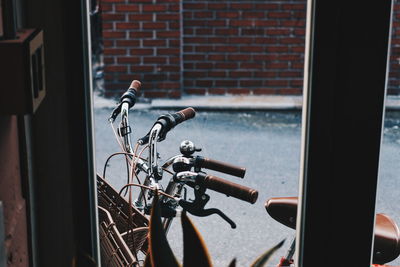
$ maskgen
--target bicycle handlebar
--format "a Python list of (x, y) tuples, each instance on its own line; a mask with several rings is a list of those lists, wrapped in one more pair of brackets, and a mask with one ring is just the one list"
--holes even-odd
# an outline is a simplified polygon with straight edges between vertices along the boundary
[[(196, 113), (195, 110), (191, 107), (188, 108), (184, 109), (175, 113), (171, 113), (160, 116), (154, 124), (152, 128), (153, 129), (157, 124), (161, 125), (161, 130), (157, 141), (161, 141), (165, 139), (167, 133), (173, 128), (177, 125), (181, 123), (194, 117)], [(139, 139), (138, 141), (142, 145), (147, 144), (149, 141), (149, 133), (152, 131), (150, 130), (148, 134), (145, 136)]]
[(130, 85), (128, 89), (121, 97), (117, 107), (114, 109), (109, 119), (112, 123), (113, 122), (121, 111), (121, 107), (123, 103), (127, 103), (129, 107), (130, 108), (131, 108), (135, 105), (136, 101), (136, 94), (139, 90), (141, 86), (141, 82), (137, 80), (133, 80)]
[(194, 165), (195, 167), (204, 168), (221, 172), (235, 176), (242, 178), (245, 176), (246, 169), (242, 167), (237, 166), (223, 162), (204, 157), (200, 156), (196, 156), (194, 160)]
[(258, 195), (258, 191), (248, 187), (228, 181), (224, 179), (212, 175), (208, 175), (199, 173), (200, 174), (196, 177), (197, 182), (201, 184), (207, 188), (239, 199), (253, 204), (257, 201)]

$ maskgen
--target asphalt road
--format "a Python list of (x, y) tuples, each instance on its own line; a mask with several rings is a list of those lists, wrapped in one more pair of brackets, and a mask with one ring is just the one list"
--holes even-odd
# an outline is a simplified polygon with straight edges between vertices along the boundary
[[(205, 217), (191, 217), (205, 240), (215, 266), (227, 266), (233, 258), (237, 258), (237, 266), (248, 266), (258, 256), (283, 239), (287, 239), (284, 247), (280, 249), (271, 262), (270, 266), (275, 266), (280, 256), (284, 255), (295, 232), (273, 220), (265, 211), (264, 204), (268, 198), (283, 196), (297, 196), (300, 152), (301, 118), (300, 113), (248, 112), (197, 112), (196, 118), (179, 125), (168, 134), (167, 139), (158, 145), (162, 161), (179, 153), (179, 143), (187, 138), (203, 149), (200, 155), (245, 167), (247, 171), (244, 180), (219, 173), (212, 173), (234, 182), (258, 189), (260, 194), (258, 200), (254, 205), (214, 192), (208, 192), (211, 197), (207, 207), (219, 208), (237, 224), (237, 228), (233, 229), (224, 221), (216, 215)], [(387, 114), (382, 150), (377, 205), (377, 212), (388, 214), (400, 225), (399, 187), (400, 189), (400, 115), (395, 113)], [(95, 134), (97, 170), (101, 173), (106, 157), (119, 150), (112, 131), (107, 122), (111, 108), (95, 108)], [(157, 117), (166, 111), (145, 109), (132, 111), (130, 121), (133, 126), (133, 141), (147, 133)], [(108, 178), (115, 187), (119, 188), (125, 183), (126, 171), (120, 160), (114, 159), (110, 164), (108, 171)], [(180, 222), (178, 218), (173, 224), (168, 235), (171, 246), (179, 259), (182, 259), (182, 239)], [(390, 264), (400, 265), (400, 258)]]

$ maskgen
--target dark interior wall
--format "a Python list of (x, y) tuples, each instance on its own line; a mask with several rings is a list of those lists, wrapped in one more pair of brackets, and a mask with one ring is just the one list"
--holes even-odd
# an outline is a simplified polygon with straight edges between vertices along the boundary
[(85, 1), (39, 0), (25, 2), (25, 28), (41, 28), (44, 32), (44, 44), (46, 72), (46, 96), (41, 105), (31, 119), (32, 151), (34, 168), (33, 179), (36, 211), (34, 215), (37, 228), (37, 256), (38, 266), (70, 266), (74, 264), (81, 266), (92, 264), (97, 260), (97, 232), (94, 174), (92, 136), (91, 100), (89, 35), (87, 25), (88, 13)]

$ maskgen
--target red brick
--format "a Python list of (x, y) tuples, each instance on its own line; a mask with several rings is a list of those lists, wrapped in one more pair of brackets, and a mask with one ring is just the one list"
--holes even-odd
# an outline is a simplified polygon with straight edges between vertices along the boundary
[(100, 2), (105, 3), (114, 3), (125, 2), (125, 0), (103, 0)]
[(305, 34), (305, 29), (294, 29), (293, 32), (295, 35), (304, 36)]
[(291, 17), (291, 13), (289, 12), (268, 12), (268, 17), (271, 18), (289, 18)]
[(227, 25), (226, 20), (208, 20), (207, 22), (207, 26), (218, 27), (225, 27)]
[(232, 8), (230, 9), (236, 9), (240, 10), (253, 9), (254, 7), (254, 5), (250, 3), (231, 3), (230, 7)]
[(103, 38), (122, 38), (126, 37), (126, 33), (123, 31), (117, 31), (119, 32), (113, 31), (103, 31)]
[(194, 18), (213, 18), (213, 12), (201, 11), (197, 12), (194, 12)]
[(290, 49), (291, 52), (304, 54), (305, 50), (305, 47), (303, 46), (291, 46)]
[(139, 27), (139, 23), (130, 23), (122, 22), (120, 23), (116, 23), (116, 28), (121, 30), (126, 29), (138, 29)]
[(286, 37), (288, 38), (282, 38), (280, 39), (280, 43), (285, 44), (302, 44), (306, 41), (302, 38), (296, 37), (291, 37), (293, 38)]
[(227, 7), (229, 6), (225, 3), (210, 3), (209, 1), (208, 5), (208, 9), (211, 10), (221, 10), (229, 8)]
[(289, 84), (288, 80), (266, 80), (265, 83), (268, 86), (287, 86)]
[(241, 52), (262, 52), (264, 51), (264, 47), (262, 46), (242, 46), (240, 49)]
[(224, 11), (226, 12), (217, 12), (217, 18), (238, 18), (239, 16), (239, 12), (230, 12)]
[(302, 90), (298, 88), (280, 88), (276, 91), (280, 94), (287, 95), (300, 95), (302, 94)]
[(270, 46), (265, 48), (267, 49), (266, 50), (269, 52), (288, 52), (289, 48), (286, 46)]
[(228, 43), (228, 39), (223, 37), (209, 37), (208, 40), (209, 43), (216, 44), (223, 44)]
[(168, 41), (168, 45), (171, 47), (179, 47), (181, 43), (182, 42), (178, 39), (169, 39)]
[(265, 78), (278, 77), (278, 73), (277, 72), (269, 71), (263, 71), (261, 72), (255, 72), (255, 77), (257, 77), (261, 78), (261, 77)]
[(100, 16), (102, 17), (102, 21), (121, 21), (125, 20), (125, 15), (123, 14), (116, 14), (104, 13)]
[(148, 21), (152, 21), (153, 19), (153, 14), (132, 14), (134, 15), (129, 15), (129, 21), (135, 21), (139, 22)]
[(263, 68), (263, 64), (259, 63), (240, 63), (240, 68), (243, 69), (261, 69)]
[(253, 35), (251, 36), (258, 35), (264, 35), (264, 29), (261, 29), (255, 28), (253, 29), (242, 29), (242, 35)]
[(228, 60), (235, 61), (246, 61), (250, 59), (251, 57), (250, 55), (246, 54), (229, 54), (228, 56)]
[(142, 9), (144, 13), (145, 12), (158, 12), (167, 11), (167, 5), (158, 4), (154, 4), (152, 5), (143, 5)]
[(235, 28), (228, 28), (224, 29), (216, 29), (215, 32), (216, 35), (237, 35), (239, 34), (239, 30)]
[(186, 88), (185, 91), (186, 93), (196, 95), (205, 95), (206, 93), (206, 89), (192, 88)]
[(136, 48), (134, 49), (130, 49), (130, 54), (132, 55), (136, 55), (140, 56), (145, 55), (152, 55), (153, 53), (153, 49), (147, 48)]
[(243, 12), (243, 13), (242, 17), (246, 19), (251, 18), (263, 18), (265, 17), (265, 13), (263, 12)]
[(217, 63), (215, 64), (215, 68), (220, 69), (237, 69), (237, 63), (232, 63), (226, 62), (228, 63)]
[(154, 70), (154, 66), (150, 65), (146, 66), (147, 65), (131, 65), (130, 68), (131, 72), (153, 72)]
[(281, 26), (288, 27), (304, 27), (305, 25), (305, 20), (280, 20), (279, 23)]
[(202, 78), (206, 77), (206, 72), (202, 71), (185, 71), (184, 73), (184, 77), (189, 78)]
[(110, 65), (115, 63), (115, 57), (106, 57), (105, 55), (104, 59), (104, 63), (106, 64), (110, 64)]
[(139, 5), (135, 4), (119, 4), (115, 6), (116, 11), (121, 12), (138, 12), (139, 10)]
[(132, 38), (149, 38), (153, 37), (153, 33), (150, 31), (132, 31), (129, 33), (129, 37)]
[(168, 28), (171, 30), (175, 30), (180, 29), (180, 23), (178, 22), (169, 22), (168, 24)]
[(221, 46), (215, 46), (215, 49), (214, 50), (218, 52), (232, 53), (237, 52), (239, 51), (239, 47), (237, 46), (229, 46), (223, 45)]
[(282, 8), (285, 10), (306, 10), (306, 3), (302, 4), (282, 4)]
[(278, 56), (278, 60), (287, 61), (292, 61), (301, 60), (302, 58), (303, 57), (299, 54), (282, 54)]
[(144, 97), (153, 98), (165, 98), (167, 96), (167, 92), (165, 91), (145, 91), (144, 93)]
[(268, 63), (267, 66), (268, 69), (286, 69), (288, 67), (288, 63), (284, 63), (283, 62), (279, 63)]
[(264, 83), (260, 80), (241, 80), (239, 83), (240, 86), (243, 87), (251, 87), (262, 86), (262, 83)]
[(188, 37), (184, 38), (184, 40), (185, 45), (187, 43), (193, 43), (197, 44), (208, 43), (208, 39), (203, 37)]
[(254, 95), (269, 95), (276, 94), (276, 90), (275, 89), (265, 88), (261, 88), (259, 89), (253, 89), (252, 91)]
[(204, 3), (185, 3), (184, 2), (183, 7), (185, 10), (200, 9), (202, 10), (206, 9), (206, 4)]
[(203, 63), (197, 63), (196, 66), (197, 69), (210, 69), (214, 66), (213, 65), (212, 63), (205, 62), (201, 62)]
[(113, 11), (114, 5), (115, 4), (110, 4), (106, 2), (102, 1), (101, 8), (102, 13), (108, 12), (109, 11)]
[(224, 54), (210, 54), (212, 55), (208, 55), (207, 58), (210, 61), (224, 61), (226, 57)]
[(140, 57), (126, 56), (128, 57), (119, 57), (117, 58), (117, 62), (122, 64), (124, 63), (128, 63), (137, 64), (141, 62)]
[(165, 81), (167, 79), (167, 75), (165, 74), (145, 74), (143, 79), (146, 81), (146, 80), (151, 81)]
[(215, 86), (219, 87), (223, 87), (227, 86), (229, 87), (233, 86), (237, 86), (238, 82), (235, 80), (216, 80), (215, 82)]
[(280, 77), (302, 77), (303, 73), (299, 71), (296, 72), (292, 71), (282, 71), (284, 72), (280, 72)]
[(166, 64), (167, 60), (167, 58), (165, 57), (144, 57), (143, 59), (143, 63), (146, 64), (152, 64), (156, 63), (161, 64)]
[(171, 20), (180, 20), (180, 16), (179, 13), (173, 14), (167, 14), (157, 13), (156, 15), (157, 21), (162, 20), (170, 21)]
[(196, 55), (188, 54), (184, 56), (184, 62), (189, 61), (201, 61), (205, 60), (205, 56), (203, 55)]
[(163, 32), (157, 31), (156, 35), (158, 39), (159, 38), (179, 38), (180, 36), (180, 32), (178, 31), (169, 31)]
[(279, 9), (279, 5), (277, 4), (256, 4), (255, 7), (256, 10), (265, 10), (267, 11)]
[(208, 91), (209, 94), (214, 95), (224, 95), (226, 93), (226, 89), (222, 88), (209, 88)]
[(195, 51), (198, 52), (210, 52), (214, 51), (214, 48), (211, 46), (207, 46), (203, 45), (205, 46), (199, 46), (195, 47)]
[(209, 87), (213, 86), (213, 81), (211, 80), (196, 80), (196, 83), (195, 81), (196, 86), (201, 87)]
[(142, 29), (165, 29), (167, 28), (167, 24), (164, 22), (144, 22), (142, 27), (144, 28)]
[(114, 29), (113, 24), (114, 26), (114, 23), (110, 23), (109, 21), (109, 23), (105, 22), (102, 22), (102, 27), (104, 32), (106, 30), (110, 30)]
[(105, 71), (108, 72), (127, 72), (127, 66), (115, 65), (106, 65), (104, 68)]
[(168, 11), (171, 12), (179, 12), (180, 10), (180, 4), (171, 4), (169, 5), (168, 6)]
[(229, 71), (229, 76), (233, 78), (246, 78), (251, 77), (253, 76), (252, 72), (246, 71), (231, 71), (230, 73)]
[(290, 33), (290, 29), (267, 29), (266, 32), (266, 34), (271, 35), (289, 35)]
[(228, 94), (239, 95), (247, 95), (251, 92), (250, 91), (249, 89), (239, 88), (231, 88), (233, 89), (228, 89), (227, 92)]
[(116, 43), (118, 47), (136, 47), (140, 45), (140, 41), (138, 40), (117, 40)]
[(218, 78), (222, 78), (226, 77), (226, 72), (224, 71), (209, 71), (207, 74), (208, 77)]
[(155, 54), (160, 55), (179, 55), (180, 53), (180, 49), (178, 48), (158, 48), (156, 49), (157, 53)]
[(112, 48), (114, 45), (114, 40), (103, 40), (103, 44), (105, 48)]
[(229, 38), (229, 40), (230, 43), (241, 44), (249, 44), (253, 43), (253, 41), (254, 39), (250, 37), (233, 37)]
[(235, 27), (254, 27), (255, 25), (255, 21), (251, 20), (231, 20), (229, 23), (230, 26)]
[(302, 87), (303, 85), (303, 80), (293, 80), (293, 78), (290, 82), (290, 85), (296, 87)]
[(180, 66), (178, 65), (162, 65), (159, 67), (159, 71), (164, 72), (179, 72), (180, 70)]
[(103, 53), (105, 54), (103, 55), (123, 55), (127, 54), (127, 50), (126, 49), (110, 48), (105, 48)]
[(213, 29), (196, 29), (196, 35), (209, 35), (213, 33)]

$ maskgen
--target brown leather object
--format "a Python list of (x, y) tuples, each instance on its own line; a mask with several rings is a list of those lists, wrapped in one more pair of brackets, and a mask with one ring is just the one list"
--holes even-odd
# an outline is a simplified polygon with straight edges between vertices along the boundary
[[(400, 255), (400, 232), (395, 222), (388, 216), (384, 214), (377, 214), (374, 232), (374, 246), (373, 263), (382, 264), (392, 261)], [(297, 197), (282, 197), (280, 198), (272, 198), (266, 201), (265, 207), (270, 216), (277, 221), (293, 229), (296, 229), (296, 222), (298, 199)]]
[(196, 158), (196, 162), (200, 168), (204, 168), (213, 170), (228, 174), (239, 177), (243, 178), (245, 174), (246, 170), (245, 168), (241, 167), (215, 160), (209, 158), (197, 156)]
[(131, 88), (135, 90), (137, 92), (138, 92), (141, 86), (141, 82), (137, 80), (133, 80), (131, 83), (129, 88)]
[(258, 191), (248, 187), (228, 181), (224, 179), (211, 175), (207, 175), (202, 182), (205, 187), (216, 191), (248, 202), (253, 204), (257, 201), (258, 195)]

